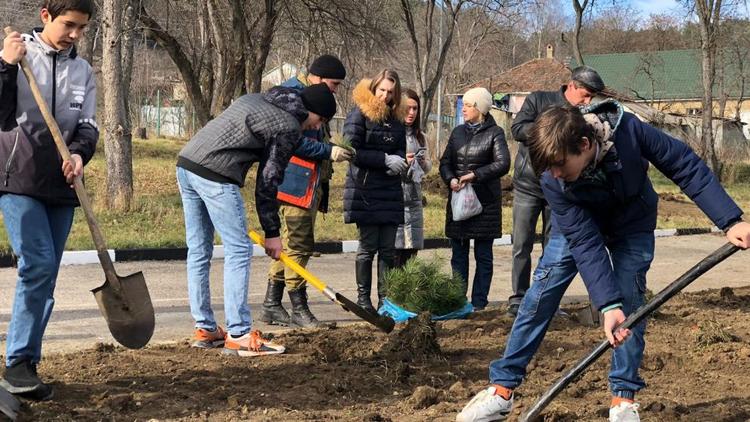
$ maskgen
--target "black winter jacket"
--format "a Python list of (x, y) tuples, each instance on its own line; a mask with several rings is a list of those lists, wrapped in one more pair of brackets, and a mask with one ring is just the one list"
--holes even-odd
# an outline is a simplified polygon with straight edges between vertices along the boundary
[(538, 176), (535, 173), (529, 158), (527, 143), (530, 132), (537, 117), (548, 108), (555, 105), (563, 105), (568, 103), (563, 94), (566, 86), (557, 91), (535, 91), (527, 96), (520, 110), (513, 121), (511, 129), (513, 137), (519, 143), (514, 165), (513, 187), (515, 191), (522, 191), (537, 198), (544, 199)]
[(389, 224), (398, 225), (404, 222), (403, 192), (400, 175), (391, 176), (386, 173), (388, 169), (385, 163), (385, 154), (405, 156), (406, 142), (405, 127), (402, 122), (405, 114), (403, 108), (394, 111), (370, 92), (369, 88), (370, 80), (361, 80), (354, 89), (353, 98), (356, 105), (347, 117), (344, 126), (344, 137), (349, 140), (356, 151), (355, 157), (348, 169), (344, 193), (344, 215), (345, 223), (369, 224)]
[(503, 129), (498, 127), (491, 115), (487, 114), (483, 123), (474, 131), (465, 124), (457, 126), (452, 132), (445, 150), (440, 160), (440, 176), (449, 187), (451, 179), (460, 177), (470, 172), (474, 173), (476, 177), (472, 185), (483, 208), (482, 213), (463, 221), (453, 221), (450, 197), (447, 202), (445, 232), (447, 237), (455, 239), (493, 239), (501, 236), (501, 188), (500, 177), (508, 173), (510, 165), (510, 156)]

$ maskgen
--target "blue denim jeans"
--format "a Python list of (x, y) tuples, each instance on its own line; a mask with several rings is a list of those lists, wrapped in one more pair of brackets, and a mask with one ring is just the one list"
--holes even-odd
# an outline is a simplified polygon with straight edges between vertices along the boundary
[(252, 243), (249, 238), (244, 206), (239, 186), (232, 184), (215, 182), (201, 177), (182, 168), (177, 167), (177, 178), (183, 205), (186, 229), (188, 290), (191, 313), (195, 321), (195, 327), (212, 330), (217, 326), (211, 304), (209, 281), (210, 263), (213, 251), (214, 233), (219, 232), (224, 248), (224, 306), (227, 329), (232, 336), (240, 336), (250, 331), (252, 321), (249, 304), (247, 300), (252, 252)]
[[(490, 382), (510, 388), (516, 388), (526, 375), (526, 368), (536, 352), (567, 288), (577, 273), (577, 269), (564, 237), (558, 233), (553, 233), (534, 273), (532, 285), (524, 297), (507, 341), (506, 349), (502, 358), (491, 362), (489, 369)], [(623, 296), (623, 311), (627, 316), (643, 304), (646, 287), (646, 274), (653, 259), (654, 245), (654, 233), (637, 233), (607, 244), (619, 289)], [(638, 371), (643, 355), (645, 326), (644, 321), (631, 329), (632, 335), (624, 344), (613, 350), (609, 380), (610, 389), (615, 396), (620, 392), (636, 392), (646, 386)]]
[(25, 359), (37, 364), (41, 358), (42, 338), (51, 314), (54, 304), (53, 296), (60, 263), (68, 235), (73, 221), (74, 207), (48, 205), (28, 196), (5, 193), (0, 196), (0, 204), (6, 229), (13, 251), (18, 258), (18, 273), (11, 319), (8, 331), (5, 363), (8, 367)]
[[(493, 239), (474, 239), (474, 254), (476, 265), (472, 289), (471, 302), (474, 308), (481, 309), (485, 308), (488, 303), (488, 296), (491, 284), (493, 273), (493, 254), (492, 249)], [(469, 257), (470, 239), (450, 239), (452, 250), (451, 263), (452, 271), (458, 273), (464, 282), (467, 290), (468, 288)]]

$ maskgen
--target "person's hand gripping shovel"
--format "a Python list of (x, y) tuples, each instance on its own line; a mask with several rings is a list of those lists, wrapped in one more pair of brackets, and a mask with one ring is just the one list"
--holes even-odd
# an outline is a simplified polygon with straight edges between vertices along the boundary
[[(332, 301), (340, 305), (345, 310), (351, 312), (385, 332), (390, 333), (393, 329), (395, 324), (394, 319), (366, 310), (329, 287), (319, 279), (282, 252), (280, 258), (283, 263), (294, 271), (322, 293)], [(264, 240), (255, 230), (250, 230), (249, 235), (254, 242), (264, 247)]]
[[(726, 243), (701, 261), (666, 287), (647, 303), (643, 305), (625, 319), (623, 323), (616, 327), (615, 331), (620, 330), (627, 330), (636, 325), (659, 308), (663, 304), (690, 284), (703, 274), (739, 250), (740, 248), (731, 243)], [(541, 413), (565, 387), (578, 378), (586, 369), (615, 344), (621, 343), (616, 332), (610, 337), (605, 340), (588, 355), (583, 358), (566, 373), (561, 377), (518, 419), (522, 422), (533, 422), (542, 419)]]
[[(117, 274), (100, 230), (89, 199), (80, 176), (76, 176), (73, 181), (73, 186), (85, 215), (106, 279), (102, 285), (92, 290), (99, 308), (107, 323), (112, 336), (123, 346), (134, 349), (141, 348), (147, 344), (153, 334), (155, 322), (154, 311), (143, 273), (139, 272), (124, 277)], [(64, 162), (73, 163), (71, 156), (56, 122), (52, 116), (26, 59), (24, 57), (19, 64), (29, 84), (35, 100), (53, 137), (56, 146)], [(6, 36), (15, 30), (7, 26), (5, 32)]]

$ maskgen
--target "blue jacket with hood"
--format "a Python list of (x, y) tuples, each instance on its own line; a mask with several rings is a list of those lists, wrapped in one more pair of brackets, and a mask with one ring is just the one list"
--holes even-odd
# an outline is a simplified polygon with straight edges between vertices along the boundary
[(548, 170), (541, 176), (541, 186), (552, 211), (552, 232), (562, 233), (569, 243), (570, 249), (594, 305), (599, 309), (622, 301), (622, 296), (617, 286), (606, 246), (633, 233), (652, 232), (656, 226), (658, 197), (647, 174), (649, 162), (681, 188), (720, 229), (726, 229), (741, 218), (743, 212), (729, 196), (711, 171), (687, 144), (641, 121), (633, 114), (623, 112), (621, 106), (612, 100), (590, 106), (582, 112), (596, 114), (603, 121), (609, 121), (613, 130), (610, 140), (615, 144), (596, 167), (600, 177), (582, 177), (573, 182), (565, 182), (554, 178)]

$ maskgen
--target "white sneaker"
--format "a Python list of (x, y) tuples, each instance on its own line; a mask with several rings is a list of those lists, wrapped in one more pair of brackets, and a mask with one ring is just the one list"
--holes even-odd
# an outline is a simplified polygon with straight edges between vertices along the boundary
[(640, 418), (638, 413), (639, 405), (638, 403), (622, 402), (616, 406), (610, 408), (609, 413), (609, 422), (640, 422)]
[(506, 419), (512, 409), (513, 401), (513, 395), (508, 401), (499, 395), (495, 394), (496, 390), (495, 386), (491, 386), (486, 389), (478, 393), (463, 409), (456, 417), (456, 422), (480, 422), (501, 421)]

